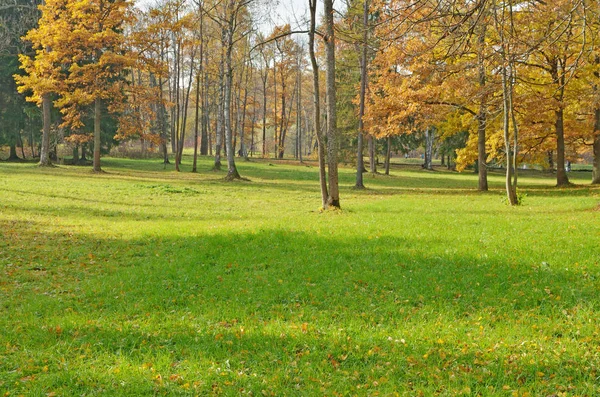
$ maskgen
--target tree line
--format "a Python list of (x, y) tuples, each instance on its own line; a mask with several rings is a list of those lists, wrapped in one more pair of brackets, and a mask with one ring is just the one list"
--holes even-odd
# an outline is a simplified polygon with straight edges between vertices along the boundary
[(73, 162), (92, 154), (94, 171), (101, 172), (101, 156), (117, 141), (138, 141), (143, 153), (158, 152), (166, 164), (173, 160), (179, 172), (185, 147), (194, 147), (193, 172), (199, 155), (213, 155), (215, 170), (226, 166), (228, 179), (240, 179), (235, 157), (318, 158), (323, 207), (340, 207), (337, 171), (339, 159), (356, 162), (356, 188), (363, 188), (364, 156), (368, 157), (368, 171), (377, 173), (377, 157), (383, 143), (388, 171), (390, 150), (406, 151), (421, 143), (424, 149), (424, 168), (430, 168), (435, 151), (455, 162), (459, 171), (473, 165), (479, 174), (478, 189), (487, 190), (487, 170), (490, 164), (501, 164), (506, 170), (506, 189), (510, 204), (517, 204), (517, 169), (524, 164), (541, 164), (556, 171), (557, 186), (569, 185), (565, 164), (586, 155), (593, 156), (592, 183), (600, 183), (600, 107), (598, 96), (600, 57), (597, 46), (600, 5), (590, 0), (520, 1), (478, 0), (348, 0), (336, 11), (331, 0), (324, 0), (319, 14), (316, 0), (309, 0), (308, 15), (294, 28), (285, 23), (266, 33), (258, 27), (269, 6), (257, 0), (160, 0), (142, 10), (123, 0), (48, 0), (42, 5), (33, 0), (2, 0), (0, 7), (0, 119), (0, 143), (11, 147), (10, 156), (16, 158), (19, 146), (24, 157), (24, 137), (43, 165), (50, 165), (55, 141), (62, 137), (73, 149)]

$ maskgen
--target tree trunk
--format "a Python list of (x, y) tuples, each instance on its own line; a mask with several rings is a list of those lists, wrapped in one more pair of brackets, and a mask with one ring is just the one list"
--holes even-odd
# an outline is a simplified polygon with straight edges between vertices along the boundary
[[(165, 107), (163, 95), (163, 81), (161, 76), (158, 81), (159, 93), (159, 100), (157, 114), (157, 120), (159, 127), (160, 138), (161, 136), (160, 143), (161, 150), (163, 157), (163, 162), (165, 165), (171, 163), (169, 162), (167, 142), (168, 137), (167, 130), (168, 126), (167, 119), (167, 113)], [(153, 87), (156, 85), (156, 78), (152, 73), (150, 76)]]
[(302, 117), (301, 113), (302, 87), (302, 66), (301, 62), (302, 58), (302, 52), (303, 48), (299, 47), (299, 51), (297, 62), (297, 86), (296, 119), (296, 158), (301, 162), (303, 161), (302, 156)]
[(435, 130), (431, 127), (427, 127), (425, 134), (426, 140), (425, 155), (425, 159), (423, 167), (428, 170), (433, 170), (432, 166), (433, 148), (433, 144), (435, 137)]
[(593, 161), (593, 165), (592, 184), (600, 184), (600, 108), (595, 110), (595, 125), (594, 130), (595, 130), (593, 146), (593, 152), (594, 156)]
[(51, 114), (51, 108), (52, 104), (51, 101), (50, 94), (44, 94), (42, 97), (43, 128), (42, 137), (42, 142), (40, 154), (40, 159), (39, 166), (51, 166), (51, 163), (49, 155), (50, 145), (50, 136)]
[(329, 191), (327, 203), (329, 207), (340, 208), (340, 202), (338, 180), (338, 162), (339, 140), (337, 126), (336, 99), (335, 43), (334, 28), (334, 17), (333, 0), (324, 0), (325, 34), (325, 41), (326, 63), (327, 68), (326, 75), (326, 95), (327, 117), (327, 152)]
[(277, 80), (275, 60), (274, 59), (273, 69), (273, 73), (274, 79), (273, 77), (274, 91), (274, 104), (273, 102), (274, 110), (274, 118), (273, 122), (274, 132), (274, 158), (277, 159), (278, 151), (278, 129), (277, 118), (278, 114), (277, 113), (278, 109), (277, 104)]
[[(197, 74), (196, 83), (196, 93), (195, 97), (196, 101), (195, 111), (194, 134), (194, 148), (193, 159), (192, 172), (197, 172), (197, 158), (198, 154), (199, 134), (199, 129), (200, 117), (199, 113), (200, 103), (200, 87), (201, 71)], [(200, 59), (199, 65), (202, 65), (202, 59)]]
[(79, 156), (79, 145), (77, 144), (75, 144), (72, 151), (73, 156), (72, 160), (72, 164), (75, 165), (79, 164), (80, 159)]
[(390, 168), (391, 152), (391, 136), (388, 136), (387, 139), (387, 147), (385, 161), (385, 175), (389, 175)]
[(478, 133), (478, 191), (488, 191), (487, 169), (486, 138), (487, 116), (488, 109), (487, 102), (486, 81), (485, 58), (484, 51), (486, 47), (485, 39), (486, 33), (486, 25), (484, 22), (481, 26), (481, 31), (478, 38), (478, 52), (479, 86), (481, 93), (481, 97), (478, 116), (477, 115), (478, 127), (477, 131)]
[[(209, 149), (210, 145), (209, 143), (208, 120), (209, 104), (208, 96), (209, 90), (209, 84), (208, 73), (204, 73), (204, 82), (202, 90), (202, 100), (203, 104), (201, 116), (202, 130), (201, 134), (200, 150), (200, 154), (205, 156), (209, 154)], [(208, 57), (205, 57), (205, 62), (208, 63)]]
[(355, 185), (355, 189), (364, 189), (363, 174), (364, 170), (363, 147), (364, 125), (363, 119), (365, 110), (365, 102), (367, 79), (367, 60), (368, 38), (368, 17), (369, 5), (368, 0), (364, 0), (363, 9), (363, 39), (361, 52), (360, 69), (360, 87), (358, 125), (357, 148), (356, 180)]
[(507, 65), (509, 60), (506, 59), (505, 46), (503, 50), (504, 59), (503, 60), (502, 77), (503, 103), (503, 132), (505, 144), (506, 160), (506, 173), (505, 184), (509, 205), (514, 206), (518, 204), (516, 193), (516, 187), (513, 183), (513, 168), (512, 151), (510, 137), (510, 119), (512, 111), (512, 101), (511, 97), (512, 89), (512, 73), (509, 74)]
[(377, 172), (376, 148), (376, 142), (374, 137), (369, 135), (368, 139), (369, 149), (369, 160), (370, 170), (369, 170), (372, 174), (376, 174)]
[(316, 6), (317, 0), (309, 0), (310, 18), (309, 43), (309, 51), (313, 73), (313, 94), (314, 116), (314, 125), (317, 143), (319, 170), (320, 183), (322, 203), (322, 208), (326, 208), (328, 199), (327, 177), (325, 167), (325, 155), (324, 138), (322, 134), (320, 121), (321, 117), (320, 112), (320, 99), (319, 70), (316, 58), (315, 51), (314, 39), (316, 28)]
[[(246, 117), (246, 112), (248, 97), (248, 81), (250, 76), (253, 69), (249, 67), (246, 72), (245, 81), (244, 93), (244, 97), (241, 110), (242, 112), (240, 131), (240, 147), (241, 155), (247, 162), (248, 158), (247, 150), (244, 141)], [(251, 62), (250, 61), (249, 55), (247, 61), (247, 63)]]
[(7, 160), (12, 161), (17, 161), (21, 160), (18, 156), (17, 152), (17, 148), (16, 143), (11, 143), (9, 147), (9, 156)]
[(265, 73), (265, 77), (263, 79), (263, 103), (262, 126), (262, 156), (263, 158), (267, 156), (266, 141), (266, 123), (267, 101), (266, 77), (266, 76), (268, 72), (268, 68)]
[(564, 112), (562, 108), (555, 112), (556, 118), (555, 125), (555, 129), (557, 141), (557, 158), (556, 162), (557, 170), (557, 186), (566, 186), (570, 184), (565, 168), (565, 153), (564, 130)]
[(96, 97), (94, 105), (94, 147), (93, 170), (95, 172), (102, 172), (100, 161), (101, 143), (101, 127), (102, 105), (102, 100)]
[[(228, 167), (227, 180), (241, 179), (235, 164), (235, 149), (233, 145), (232, 138), (231, 113), (232, 88), (233, 84), (233, 73), (232, 58), (234, 27), (236, 20), (236, 13), (233, 13), (230, 17), (229, 24), (227, 28), (226, 35), (227, 40), (226, 44), (225, 73), (224, 102), (225, 136), (226, 144), (226, 151)], [(229, 0), (232, 2), (235, 0)]]
[(224, 60), (222, 54), (222, 58), (220, 64), (219, 98), (219, 102), (217, 108), (216, 133), (215, 158), (213, 170), (221, 170), (221, 155), (223, 135), (224, 122), (225, 122), (223, 114), (224, 114), (224, 78)]

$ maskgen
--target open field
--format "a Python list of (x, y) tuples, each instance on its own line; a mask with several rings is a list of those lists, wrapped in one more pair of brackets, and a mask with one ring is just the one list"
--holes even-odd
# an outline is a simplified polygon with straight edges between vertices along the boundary
[(354, 191), (352, 169), (341, 169), (341, 212), (320, 212), (317, 168), (264, 162), (239, 163), (240, 172), (251, 182), (222, 182), (223, 173), (208, 172), (212, 160), (203, 158), (197, 175), (189, 172), (189, 159), (179, 175), (156, 160), (105, 159), (106, 174), (96, 175), (81, 166), (40, 169), (31, 164), (0, 164), (0, 395), (64, 396), (79, 395), (367, 395), (598, 396), (600, 390), (600, 189), (588, 186), (590, 173), (570, 173), (576, 187), (556, 190), (552, 177), (530, 172), (520, 176), (521, 191), (527, 194), (522, 207), (512, 208), (503, 203), (503, 175), (490, 175), (491, 193), (476, 193), (476, 174), (425, 171), (408, 167), (392, 169), (392, 177), (365, 175), (366, 191)]

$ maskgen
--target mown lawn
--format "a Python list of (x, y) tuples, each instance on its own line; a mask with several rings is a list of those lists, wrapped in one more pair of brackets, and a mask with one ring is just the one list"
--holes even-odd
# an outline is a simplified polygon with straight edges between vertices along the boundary
[(365, 177), (368, 190), (354, 191), (352, 169), (341, 169), (342, 212), (320, 212), (317, 168), (265, 162), (239, 163), (240, 172), (251, 182), (222, 182), (223, 173), (209, 172), (211, 160), (202, 158), (199, 173), (176, 173), (155, 160), (105, 159), (106, 174), (93, 175), (88, 168), (62, 166), (43, 170), (31, 164), (0, 164), (0, 395), (62, 396), (79, 395), (371, 395), (600, 396), (600, 189), (588, 187), (589, 173), (571, 173), (574, 188), (556, 189), (552, 177), (530, 172), (520, 177), (521, 191), (527, 194), (522, 207), (512, 209), (503, 203), (502, 174), (491, 175), (491, 193), (476, 192), (476, 175), (425, 171), (408, 167), (392, 169), (392, 176)]

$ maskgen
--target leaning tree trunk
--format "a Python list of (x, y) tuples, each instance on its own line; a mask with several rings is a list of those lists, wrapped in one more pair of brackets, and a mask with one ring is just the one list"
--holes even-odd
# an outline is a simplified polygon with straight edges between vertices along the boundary
[(101, 139), (101, 126), (102, 104), (102, 100), (96, 97), (94, 105), (94, 146), (93, 169), (94, 172), (102, 172), (100, 161)]
[(333, 0), (324, 0), (325, 28), (325, 41), (326, 63), (327, 67), (326, 76), (326, 95), (327, 117), (327, 157), (328, 167), (329, 193), (327, 203), (329, 207), (340, 208), (340, 202), (338, 180), (338, 161), (339, 141), (337, 125), (336, 100), (335, 44), (333, 6)]
[(40, 154), (40, 159), (39, 166), (51, 166), (51, 163), (49, 155), (50, 145), (50, 135), (51, 113), (51, 101), (50, 94), (44, 94), (42, 97), (43, 128), (42, 137), (42, 142)]

